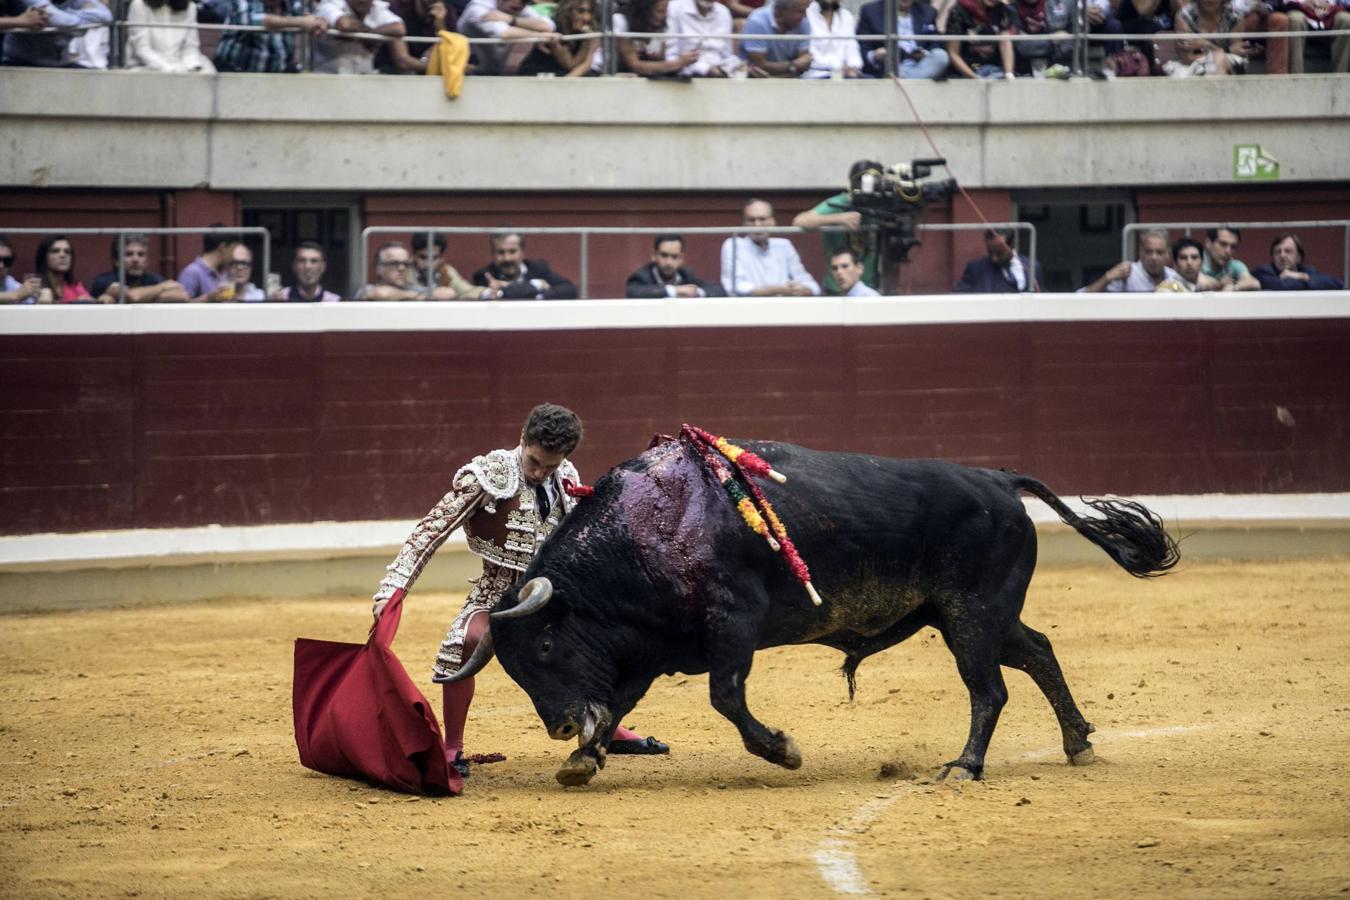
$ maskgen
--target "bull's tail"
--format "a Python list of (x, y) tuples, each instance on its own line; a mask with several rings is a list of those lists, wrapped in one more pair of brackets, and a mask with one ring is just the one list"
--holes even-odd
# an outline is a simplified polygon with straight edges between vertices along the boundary
[(1026, 476), (1017, 475), (1012, 478), (1016, 488), (1033, 494), (1052, 508), (1064, 522), (1072, 527), (1082, 536), (1102, 549), (1121, 567), (1136, 577), (1155, 577), (1165, 574), (1178, 563), (1180, 556), (1177, 542), (1165, 531), (1161, 518), (1137, 501), (1082, 498), (1085, 503), (1101, 514), (1103, 518), (1080, 517), (1042, 483)]

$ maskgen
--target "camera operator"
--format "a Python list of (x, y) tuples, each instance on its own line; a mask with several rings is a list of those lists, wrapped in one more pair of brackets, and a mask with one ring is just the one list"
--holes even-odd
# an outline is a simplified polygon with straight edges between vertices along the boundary
[[(796, 227), (813, 230), (829, 226), (842, 226), (848, 231), (828, 231), (821, 233), (825, 258), (829, 260), (842, 250), (851, 250), (863, 266), (862, 282), (873, 289), (878, 288), (878, 249), (877, 234), (872, 230), (863, 230), (863, 214), (853, 206), (850, 190), (846, 190), (826, 199), (811, 210), (803, 211), (795, 217), (792, 224)], [(865, 172), (874, 171), (879, 177), (884, 170), (881, 163), (870, 160), (858, 160), (850, 167), (848, 184), (855, 185)], [(826, 272), (824, 290), (830, 294), (838, 293), (839, 287), (832, 272)]]

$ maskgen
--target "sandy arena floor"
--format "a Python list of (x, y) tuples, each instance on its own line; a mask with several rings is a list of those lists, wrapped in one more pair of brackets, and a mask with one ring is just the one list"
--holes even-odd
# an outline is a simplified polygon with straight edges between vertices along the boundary
[[(524, 695), (494, 665), (482, 679), (470, 727), (470, 752), (503, 751), (508, 761), (476, 769), (463, 798), (420, 799), (309, 772), (297, 762), (289, 711), (293, 637), (361, 640), (368, 624), (368, 602), (359, 598), (233, 602), (6, 617), (0, 690), (0, 897), (173, 897), (524, 896), (633, 898), (900, 896), (1267, 898), (1350, 896), (1350, 770), (1343, 758), (1350, 734), (1350, 559), (1277, 564), (1190, 564), (1159, 582), (1137, 582), (1115, 568), (1042, 568), (1033, 585), (1024, 619), (1051, 636), (1073, 691), (1097, 729), (1097, 765), (1068, 767), (1050, 709), (1026, 675), (1007, 671), (1011, 699), (993, 740), (984, 782), (951, 787), (930, 782), (940, 764), (958, 754), (967, 728), (967, 698), (946, 648), (931, 631), (863, 664), (858, 701), (849, 706), (835, 653), (817, 647), (762, 652), (748, 686), (759, 718), (794, 734), (806, 759), (801, 771), (785, 772), (745, 753), (733, 728), (709, 707), (705, 676), (659, 681), (631, 719), (674, 746), (670, 758), (613, 758), (588, 788), (563, 790), (552, 777), (569, 748), (546, 738)], [(395, 647), (414, 676), (422, 676), (458, 597), (414, 593)]]

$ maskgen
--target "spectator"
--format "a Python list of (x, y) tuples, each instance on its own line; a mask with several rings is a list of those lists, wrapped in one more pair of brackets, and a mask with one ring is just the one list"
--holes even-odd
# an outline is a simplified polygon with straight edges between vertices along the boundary
[(1083, 288), (1082, 292), (1152, 292), (1158, 290), (1161, 283), (1168, 280), (1180, 283), (1182, 277), (1167, 264), (1170, 248), (1167, 232), (1159, 230), (1143, 232), (1138, 241), (1139, 260), (1133, 261), (1123, 261), (1108, 269), (1102, 276)]
[(731, 13), (733, 24), (733, 31), (738, 34), (742, 31), (745, 21), (756, 9), (764, 6), (765, 0), (721, 0)]
[[(872, 230), (862, 230), (862, 215), (853, 207), (849, 191), (844, 191), (824, 200), (814, 208), (798, 214), (792, 222), (795, 227), (811, 230), (832, 226), (843, 226), (848, 232), (828, 231), (822, 233), (822, 242), (826, 258), (830, 259), (838, 250), (852, 249), (864, 268), (863, 280), (869, 287), (876, 287), (878, 282), (878, 263), (877, 234)], [(850, 167), (848, 183), (851, 191), (863, 174), (874, 171), (880, 175), (884, 168), (881, 163), (869, 160), (858, 160)], [(838, 293), (832, 272), (827, 272), (824, 286), (827, 293)]]
[(1012, 232), (987, 229), (984, 233), (987, 255), (969, 262), (953, 291), (960, 293), (999, 293), (1039, 291), (1043, 280), (1042, 266), (1037, 262), (1034, 274), (1029, 278), (1029, 263), (1026, 257), (1014, 251), (1011, 244)]
[[(233, 298), (224, 296), (229, 286), (223, 282), (225, 270), (232, 257), (234, 246), (241, 240), (236, 234), (208, 233), (203, 236), (203, 253), (180, 271), (177, 280), (193, 302), (214, 302)], [(212, 228), (220, 227), (218, 222)]]
[(223, 299), (241, 302), (258, 302), (266, 299), (264, 291), (251, 282), (253, 259), (252, 251), (242, 242), (234, 244), (227, 272), (229, 290)]
[(408, 249), (401, 243), (396, 241), (384, 244), (376, 252), (376, 283), (364, 285), (353, 299), (360, 301), (415, 301), (428, 299), (429, 293), (426, 287), (408, 281), (409, 268), (413, 265)]
[(1180, 237), (1172, 246), (1174, 265), (1182, 283), (1189, 291), (1207, 291), (1218, 290), (1219, 286), (1218, 281), (1202, 273), (1203, 249), (1199, 242), (1189, 237)]
[(879, 296), (878, 291), (861, 281), (864, 269), (860, 260), (853, 249), (845, 248), (836, 251), (829, 257), (828, 264), (831, 279), (836, 286), (832, 293), (837, 295), (854, 297)]
[(434, 300), (475, 299), (481, 292), (443, 258), (446, 247), (446, 238), (440, 234), (433, 234), (431, 251), (427, 250), (427, 232), (415, 232), (412, 237), (412, 247), (414, 263), (417, 269), (418, 283), (428, 289), (428, 298)]
[(654, 239), (651, 262), (643, 266), (630, 275), (626, 284), (626, 297), (631, 298), (698, 297), (725, 296), (720, 286), (708, 283), (684, 266), (685, 254), (684, 240), (679, 234), (661, 234)]
[[(595, 37), (577, 41), (559, 41), (548, 45), (536, 44), (522, 62), (518, 70), (519, 75), (551, 74), (562, 77), (580, 77), (590, 73), (595, 54), (600, 44), (600, 38)], [(556, 30), (565, 37), (595, 31), (595, 11), (594, 0), (561, 0), (553, 11)]]
[(298, 71), (294, 55), (295, 45), (293, 32), (285, 29), (297, 29), (318, 37), (327, 33), (327, 23), (319, 16), (305, 14), (303, 0), (232, 0), (225, 24), (263, 26), (266, 31), (225, 31), (218, 45), (215, 58), (217, 68), (222, 72), (283, 73)]
[(48, 25), (50, 10), (50, 6), (28, 6), (16, 15), (0, 15), (0, 32), (15, 31), (40, 31)]
[[(1116, 19), (1120, 27), (1116, 33), (1153, 35), (1162, 32), (1171, 32), (1174, 28), (1174, 4), (1179, 4), (1185, 0), (1119, 0), (1106, 5), (1104, 9), (1100, 3), (1092, 3), (1087, 10), (1090, 29), (1105, 27), (1097, 21), (1105, 22), (1108, 17)], [(1156, 63), (1159, 52), (1153, 41), (1130, 41), (1130, 46), (1137, 48), (1151, 63), (1151, 71), (1155, 74), (1160, 73)], [(1167, 41), (1162, 44), (1164, 55), (1170, 58), (1175, 55), (1175, 41)], [(1114, 53), (1120, 44), (1113, 44), (1110, 52)], [(1108, 25), (1105, 30), (1112, 30)]]
[(948, 16), (946, 34), (956, 36), (969, 35), (1000, 36), (999, 41), (949, 41), (947, 48), (952, 71), (956, 74), (968, 78), (993, 79), (1014, 79), (1014, 54), (1009, 36), (1015, 31), (1015, 11), (1001, 0), (959, 0)]
[[(1015, 0), (1015, 9), (1020, 31), (1027, 35), (1044, 35), (1044, 40), (1014, 42), (1014, 54), (1018, 73), (1060, 78), (1068, 76), (1073, 50), (1069, 32), (1071, 11), (1069, 0)], [(1110, 15), (1110, 7), (1092, 4), (1087, 7), (1090, 15), (1095, 11), (1105, 22), (1108, 15), (1112, 33), (1120, 33), (1120, 22)], [(1108, 54), (1119, 48), (1119, 43), (1104, 45)], [(1105, 30), (1103, 25), (1090, 25), (1090, 32)]]
[(215, 73), (215, 66), (201, 53), (198, 31), (194, 26), (197, 22), (198, 8), (194, 0), (131, 0), (127, 13), (127, 67), (177, 73), (186, 72)]
[(472, 282), (481, 288), (479, 295), (481, 299), (535, 299), (558, 300), (576, 299), (578, 295), (575, 285), (563, 276), (552, 271), (547, 260), (524, 258), (525, 241), (521, 235), (508, 229), (492, 235), (489, 240), (493, 262), (473, 274)]
[[(420, 73), (425, 71), (425, 63), (411, 55), (403, 38), (406, 34), (404, 22), (390, 8), (387, 0), (321, 0), (315, 14), (324, 20), (330, 31), (313, 39), (313, 71), (328, 74), (372, 74), (376, 71), (374, 62), (377, 51), (386, 46), (395, 69)], [(353, 33), (376, 33), (391, 39), (375, 45), (368, 40), (345, 36)]]
[[(812, 60), (809, 37), (811, 28), (806, 21), (807, 9), (810, 0), (772, 0), (771, 4), (754, 10), (745, 21), (741, 51), (748, 64), (750, 74), (757, 77), (776, 77), (797, 78), (811, 67)], [(803, 39), (799, 41), (771, 41), (755, 40), (753, 35), (800, 35)]]
[(856, 23), (853, 15), (848, 9), (841, 7), (838, 0), (814, 0), (807, 9), (807, 20), (813, 39), (810, 44), (811, 63), (809, 69), (801, 76), (805, 78), (827, 78), (831, 77), (856, 78), (862, 74), (863, 63), (856, 35)]
[[(920, 42), (904, 39), (908, 36), (937, 35), (936, 12), (931, 4), (925, 0), (896, 0), (896, 28), (900, 37), (896, 49), (900, 57), (898, 73), (900, 78), (935, 79), (945, 77), (948, 70), (949, 58), (947, 51), (937, 42)], [(862, 7), (859, 14), (858, 35), (885, 35), (885, 0), (874, 0)], [(885, 40), (861, 41), (864, 60), (864, 71), (876, 77), (883, 77), (887, 74)]]
[(11, 275), (16, 258), (13, 247), (4, 237), (0, 237), (0, 304), (21, 303), (29, 304), (37, 302), (42, 286), (41, 280), (35, 275), (27, 275), (22, 282)]
[(292, 271), (295, 277), (295, 284), (269, 299), (290, 302), (337, 302), (341, 299), (339, 295), (323, 288), (323, 278), (326, 272), (326, 257), (324, 249), (320, 244), (312, 241), (306, 241), (296, 245), (292, 267)]
[[(700, 52), (696, 49), (670, 55), (665, 38), (635, 38), (615, 37), (615, 49), (621, 72), (630, 72), (647, 77), (677, 76), (681, 70), (696, 63)], [(626, 13), (613, 13), (613, 31), (657, 34), (666, 32), (668, 7), (667, 0), (631, 0)], [(604, 52), (600, 49), (594, 56), (593, 71), (600, 72), (604, 71)]]
[[(721, 282), (728, 296), (807, 296), (821, 294), (819, 284), (804, 267), (794, 246), (788, 239), (770, 237), (766, 232), (752, 232), (745, 236), (737, 235), (724, 240), (721, 250)], [(743, 226), (773, 227), (777, 224), (772, 206), (764, 200), (750, 199), (743, 209)]]
[(1246, 265), (1233, 257), (1240, 243), (1240, 230), (1228, 227), (1208, 228), (1202, 272), (1218, 281), (1220, 291), (1231, 291), (1260, 290), (1260, 284), (1250, 273)]
[[(1165, 71), (1173, 77), (1208, 76), (1224, 76), (1242, 72), (1252, 47), (1244, 41), (1225, 38), (1193, 38), (1177, 41), (1177, 60), (1164, 64)], [(1230, 34), (1236, 32), (1240, 23), (1227, 0), (1193, 0), (1180, 9), (1176, 18), (1176, 31), (1180, 34)]]
[(109, 25), (114, 18), (108, 7), (100, 0), (9, 0), (7, 6), (13, 20), (28, 23), (20, 26), (28, 31), (10, 31), (3, 36), (3, 65), (10, 66), (52, 67), (82, 67), (78, 56), (82, 45), (74, 43), (78, 33), (72, 31), (39, 32), (35, 30), (33, 22), (41, 13), (35, 16), (29, 12), (34, 8), (42, 9), (46, 16), (41, 27), (61, 29), (74, 29), (82, 26)]
[(93, 298), (78, 278), (75, 271), (75, 253), (70, 241), (63, 235), (52, 235), (43, 239), (37, 250), (35, 263), (41, 286), (37, 303), (60, 303), (93, 302)]
[[(1304, 72), (1305, 35), (1308, 31), (1335, 30), (1350, 30), (1350, 5), (1343, 0), (1289, 0), (1285, 6), (1288, 30), (1297, 36), (1291, 38), (1288, 54), (1288, 67), (1290, 72), (1300, 74)], [(1333, 39), (1331, 47), (1331, 71), (1338, 73), (1350, 72), (1350, 35), (1342, 34)]]
[(1342, 290), (1344, 286), (1340, 279), (1320, 273), (1313, 267), (1305, 264), (1303, 247), (1298, 237), (1292, 233), (1285, 233), (1278, 236), (1270, 246), (1271, 262), (1252, 271), (1262, 290), (1290, 291), (1295, 290)]
[[(448, 4), (442, 0), (389, 0), (389, 7), (405, 24), (406, 37), (435, 38), (441, 30), (456, 32), (457, 6)], [(375, 54), (374, 65), (377, 71), (388, 74), (397, 74), (408, 70), (401, 69), (392, 56), (389, 43), (382, 43)], [(417, 71), (425, 71), (424, 63)], [(430, 45), (417, 45), (424, 48)], [(417, 55), (415, 49), (412, 54)]]
[(707, 77), (726, 77), (741, 69), (744, 63), (735, 52), (732, 40), (709, 36), (731, 34), (734, 28), (732, 15), (727, 6), (715, 0), (672, 0), (667, 13), (667, 32), (672, 36), (666, 46), (667, 59), (676, 59), (691, 51), (698, 52), (698, 59), (678, 71), (680, 75)]
[[(1287, 33), (1290, 27), (1290, 17), (1286, 11), (1277, 11), (1265, 0), (1250, 0), (1246, 9), (1238, 13), (1241, 20), (1239, 30), (1243, 32), (1274, 32)], [(1287, 37), (1254, 38), (1249, 45), (1249, 58), (1265, 54), (1265, 73), (1271, 75), (1281, 75), (1289, 73), (1290, 43)], [(1278, 4), (1282, 0), (1272, 0)]]
[[(121, 239), (124, 281), (119, 284), (117, 268), (95, 276), (89, 292), (102, 303), (184, 302), (189, 296), (180, 284), (148, 269), (149, 240), (145, 235), (130, 234)], [(113, 238), (110, 247), (110, 257), (115, 267), (118, 257), (119, 239)]]
[[(458, 28), (467, 38), (496, 38), (505, 40), (544, 37), (542, 44), (550, 46), (557, 43), (559, 37), (552, 19), (525, 5), (525, 0), (470, 0), (458, 21)], [(514, 74), (507, 69), (511, 46), (504, 44), (474, 45), (473, 54), (476, 65), (475, 74), (496, 75)]]

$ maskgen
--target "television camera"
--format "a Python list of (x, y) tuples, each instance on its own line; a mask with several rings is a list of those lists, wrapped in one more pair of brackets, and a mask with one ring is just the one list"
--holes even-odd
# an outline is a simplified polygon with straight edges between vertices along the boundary
[(947, 199), (955, 193), (957, 186), (954, 178), (924, 182), (931, 174), (933, 167), (946, 165), (945, 159), (931, 158), (896, 164), (888, 168), (875, 161), (861, 160), (850, 168), (848, 192), (852, 208), (861, 214), (865, 225), (872, 225), (878, 228), (880, 256), (886, 272), (891, 272), (896, 264), (907, 262), (910, 250), (921, 243), (916, 234), (917, 222), (928, 203)]

